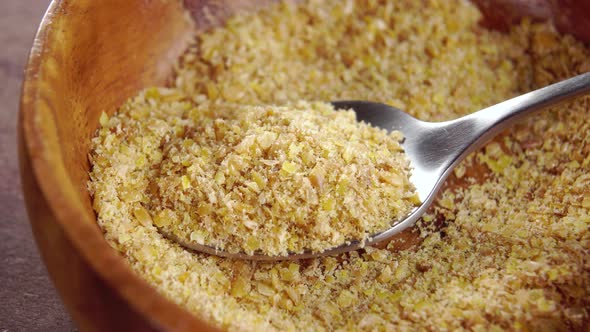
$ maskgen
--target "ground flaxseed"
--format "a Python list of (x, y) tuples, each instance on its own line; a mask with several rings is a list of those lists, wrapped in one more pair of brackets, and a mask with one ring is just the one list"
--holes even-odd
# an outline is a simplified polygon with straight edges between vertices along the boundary
[[(156, 170), (149, 167), (165, 158), (158, 152), (163, 138), (179, 136), (186, 126), (182, 115), (196, 103), (205, 114), (230, 103), (253, 105), (311, 100), (361, 99), (391, 103), (424, 120), (444, 120), (465, 114), (518, 94), (590, 70), (590, 50), (570, 37), (557, 34), (550, 25), (523, 22), (508, 34), (493, 33), (478, 26), (479, 11), (466, 1), (413, 1), (307, 1), (297, 5), (279, 5), (256, 14), (233, 18), (227, 26), (203, 33), (179, 65), (175, 89), (151, 89), (123, 106), (117, 116), (101, 118), (102, 127), (93, 142), (91, 188), (99, 222), (109, 243), (127, 259), (134, 270), (173, 301), (227, 329), (246, 330), (583, 330), (590, 322), (590, 113), (590, 100), (586, 96), (523, 121), (463, 162), (449, 181), (464, 184), (440, 193), (433, 212), (422, 219), (423, 243), (407, 251), (370, 248), (337, 256), (294, 262), (266, 263), (223, 259), (203, 254), (194, 254), (163, 238), (139, 206), (151, 203)], [(161, 102), (145, 101), (153, 97)]]
[[(398, 132), (388, 133), (357, 121), (353, 111), (336, 111), (331, 104), (300, 102), (286, 107), (269, 106), (219, 107), (207, 115), (195, 105), (182, 114), (184, 129), (167, 139), (161, 147), (162, 160), (152, 165), (158, 172), (148, 186), (156, 189), (147, 205), (137, 207), (165, 233), (174, 235), (184, 243), (205, 245), (229, 252), (260, 253), (273, 256), (301, 253), (305, 250), (321, 252), (353, 240), (365, 240), (372, 234), (385, 230), (396, 220), (403, 218), (418, 201), (408, 178), (409, 165), (399, 144), (402, 137)], [(137, 99), (130, 107), (154, 107), (163, 102), (157, 98)], [(177, 117), (170, 117), (167, 122), (177, 121)]]

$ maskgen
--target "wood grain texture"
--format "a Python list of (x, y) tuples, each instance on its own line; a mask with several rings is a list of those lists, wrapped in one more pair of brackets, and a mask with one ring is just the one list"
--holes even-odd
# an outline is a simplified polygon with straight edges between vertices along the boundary
[[(251, 12), (267, 6), (280, 0), (184, 0), (185, 7), (190, 13), (197, 26), (201, 29), (205, 29), (210, 27), (219, 26), (228, 18), (233, 14), (237, 12)], [(290, 1), (297, 1), (295, 0), (287, 0)]]
[[(31, 224), (49, 271), (69, 311), (83, 330), (93, 331), (112, 330), (173, 330), (178, 331), (215, 330), (210, 324), (169, 301), (132, 272), (122, 257), (109, 246), (98, 227), (87, 190), (89, 141), (98, 125), (99, 116), (103, 111), (112, 114), (122, 102), (147, 86), (164, 84), (171, 74), (174, 62), (185, 48), (195, 28), (204, 28), (218, 24), (237, 11), (254, 10), (273, 0), (184, 0), (195, 21), (188, 20), (181, 0), (102, 0), (53, 1), (36, 40), (26, 70), (21, 103), (21, 171)], [(400, 245), (400, 250), (420, 241), (417, 233), (404, 234), (406, 245)]]
[(528, 17), (538, 21), (552, 20), (560, 32), (570, 34), (582, 41), (590, 42), (590, 5), (590, 1), (586, 0), (471, 0), (477, 5), (484, 15), (483, 22), (485, 26), (504, 31), (508, 30), (511, 25), (519, 22), (524, 17)]
[(21, 153), (21, 171), (31, 225), (51, 276), (67, 308), (84, 331), (169, 329), (182, 331), (197, 330), (213, 330), (210, 326), (166, 299), (133, 273), (122, 258), (108, 245), (96, 223), (86, 186), (89, 165), (87, 159), (90, 139), (98, 124), (98, 118), (103, 111), (113, 113), (120, 104), (146, 86), (164, 84), (171, 74), (174, 61), (185, 48), (195, 29), (179, 1), (102, 1), (81, 0), (53, 2), (37, 36), (27, 67), (21, 103), (22, 148)]
[(577, 38), (586, 42), (590, 42), (590, 1), (586, 0), (548, 0), (550, 5), (553, 20), (560, 31), (571, 34)]

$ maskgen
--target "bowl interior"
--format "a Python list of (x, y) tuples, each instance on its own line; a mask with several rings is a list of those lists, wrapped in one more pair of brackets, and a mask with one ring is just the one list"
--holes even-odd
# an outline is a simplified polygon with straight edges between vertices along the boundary
[[(87, 189), (89, 143), (98, 125), (100, 115), (104, 112), (111, 115), (127, 99), (145, 87), (165, 84), (172, 74), (174, 63), (190, 42), (195, 30), (220, 24), (227, 17), (238, 11), (252, 10), (274, 1), (238, 0), (147, 1), (140, 0), (109, 1), (80, 0), (75, 2), (54, 0), (44, 19), (34, 44), (26, 71), (21, 110), (21, 123), (26, 155), (30, 160), (34, 178), (47, 205), (47, 210), (40, 209), (37, 213), (50, 213), (77, 249), (97, 273), (139, 312), (159, 325), (181, 329), (204, 328), (203, 323), (165, 299), (133, 273), (118, 254), (108, 245), (96, 223), (96, 218)], [(551, 15), (551, 10), (547, 7), (534, 14), (543, 19)], [(487, 4), (492, 2), (479, 0), (478, 3)], [(523, 1), (499, 1), (519, 3)], [(529, 14), (524, 8), (521, 13)]]

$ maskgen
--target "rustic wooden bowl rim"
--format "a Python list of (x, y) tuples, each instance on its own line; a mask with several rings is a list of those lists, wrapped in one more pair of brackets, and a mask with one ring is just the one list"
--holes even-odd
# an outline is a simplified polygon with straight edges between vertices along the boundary
[(145, 281), (136, 275), (117, 252), (109, 246), (94, 220), (90, 220), (79, 205), (72, 204), (71, 200), (65, 199), (68, 195), (67, 188), (72, 184), (61, 182), (60, 174), (66, 176), (60, 158), (52, 155), (46, 144), (42, 127), (44, 119), (38, 108), (40, 95), (37, 83), (42, 75), (40, 67), (46, 52), (45, 35), (52, 33), (51, 26), (55, 16), (62, 15), (60, 8), (64, 2), (53, 0), (50, 5), (40, 24), (26, 65), (20, 105), (19, 126), (24, 140), (23, 144), (32, 165), (34, 180), (39, 186), (44, 198), (55, 215), (58, 222), (67, 236), (82, 255), (85, 260), (102, 279), (119, 294), (139, 313), (157, 327), (178, 330), (194, 330), (206, 328), (211, 331), (212, 327), (164, 297)]

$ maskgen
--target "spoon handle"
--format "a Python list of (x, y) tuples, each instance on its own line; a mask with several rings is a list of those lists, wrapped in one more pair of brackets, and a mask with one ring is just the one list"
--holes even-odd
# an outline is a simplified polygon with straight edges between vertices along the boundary
[(503, 130), (522, 118), (549, 107), (585, 94), (590, 92), (590, 72), (588, 72), (559, 82), (505, 101), (469, 115), (455, 121), (458, 122), (472, 122), (475, 126), (478, 132), (475, 137), (468, 152), (470, 152), (479, 148)]
[(522, 118), (536, 112), (565, 101), (590, 92), (590, 72), (588, 72), (505, 101), (455, 120), (437, 123), (431, 123), (435, 130), (422, 141), (419, 151), (429, 151), (428, 155), (430, 160), (425, 160), (425, 165), (437, 169), (436, 173), (444, 179), (453, 168), (470, 153), (477, 150), (503, 130)]
[(411, 141), (407, 144), (414, 145), (407, 149), (410, 154), (414, 150), (419, 152), (411, 156), (413, 162), (419, 164), (414, 173), (412, 180), (420, 183), (416, 186), (423, 189), (419, 197), (429, 197), (431, 190), (427, 183), (434, 183), (434, 189), (439, 188), (454, 167), (473, 151), (477, 150), (503, 130), (510, 126), (519, 119), (545, 108), (590, 92), (590, 72), (589, 72), (516, 97), (455, 120), (436, 123), (421, 123), (428, 129), (420, 132), (420, 140)]

